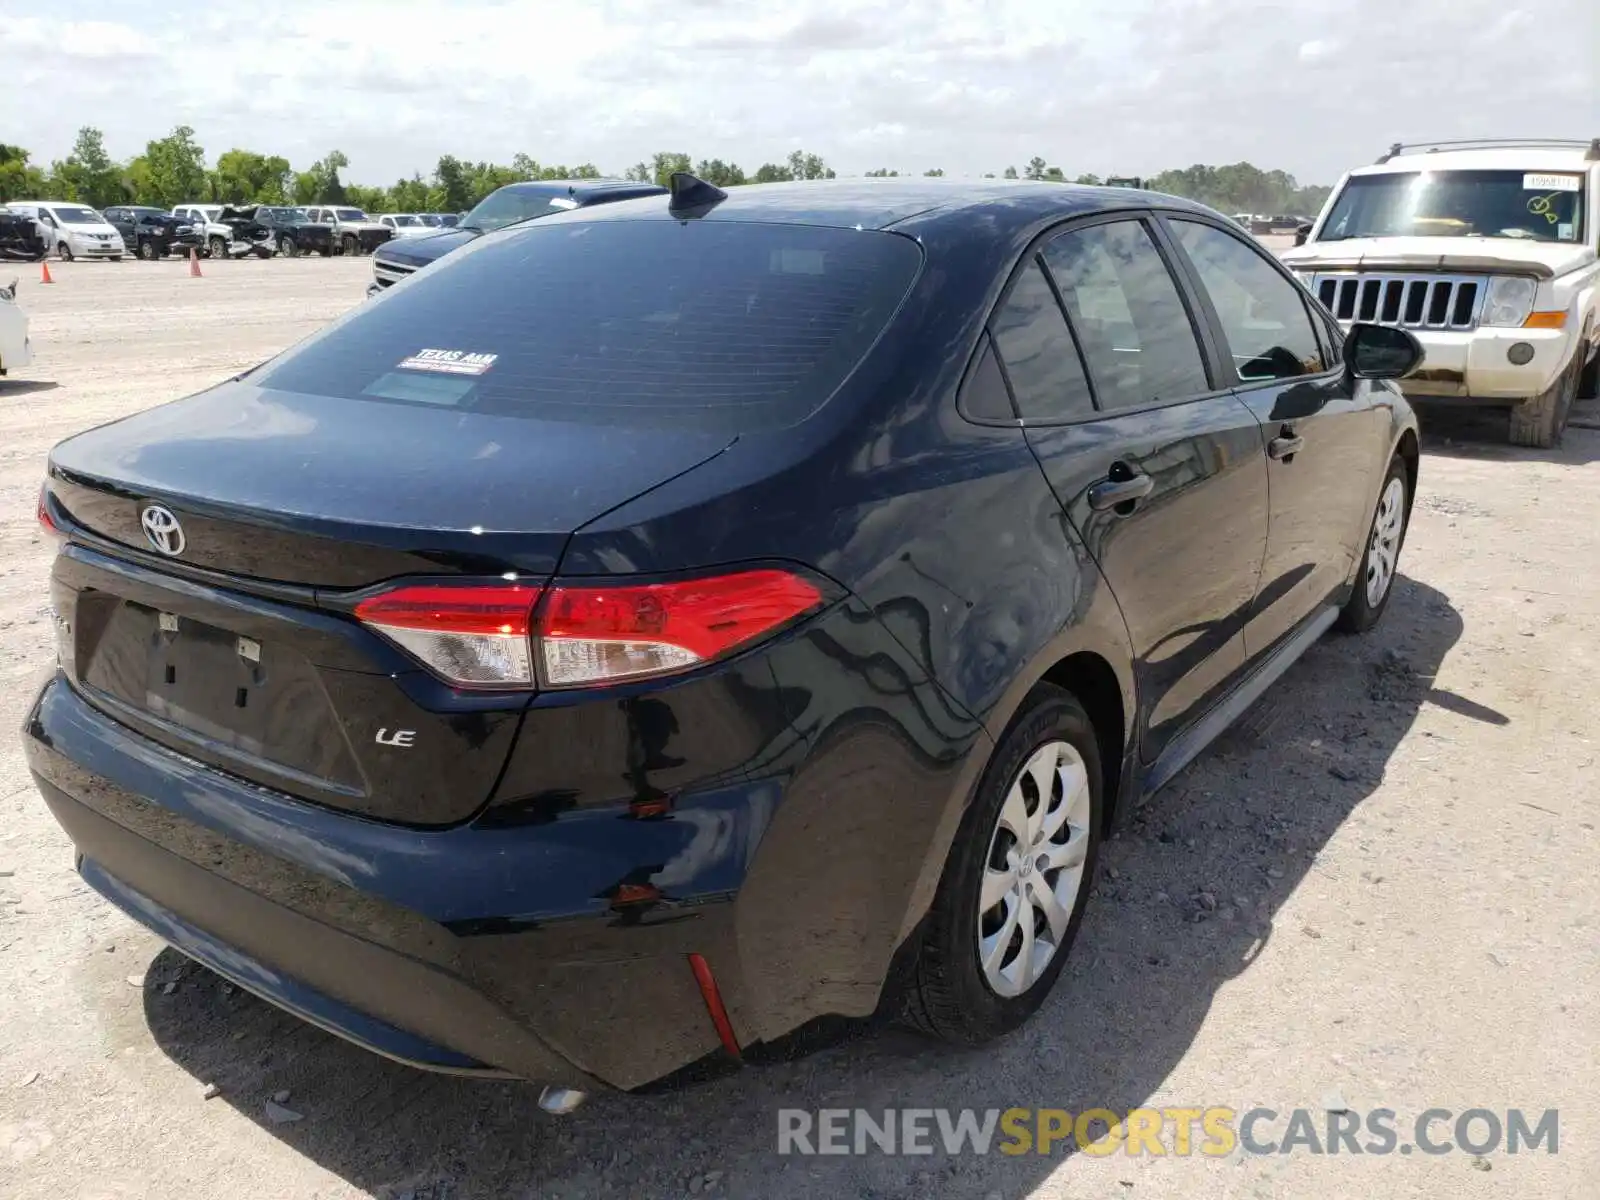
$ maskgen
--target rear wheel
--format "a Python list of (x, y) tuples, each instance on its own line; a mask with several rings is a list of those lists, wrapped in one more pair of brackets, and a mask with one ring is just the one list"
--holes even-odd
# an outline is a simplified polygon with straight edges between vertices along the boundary
[(150, 239), (146, 238), (138, 240), (137, 247), (137, 254), (140, 259), (146, 261), (153, 261), (161, 257), (160, 249), (155, 242)]
[(342, 236), (341, 243), (342, 253), (347, 256), (357, 256), (359, 253), (359, 244), (358, 239), (353, 235), (347, 234)]
[(57, 253), (60, 260), (69, 262), (74, 260), (74, 255), (69, 245), (64, 241), (57, 244)]
[(977, 1045), (1015, 1029), (1039, 1008), (1059, 976), (1085, 909), (1098, 849), (1103, 801), (1098, 744), (1090, 720), (1075, 696), (1043, 683), (1030, 696), (995, 751), (957, 833), (909, 977), (902, 1013), (908, 1023), (945, 1041)]
[(225, 259), (227, 256), (228, 242), (221, 237), (211, 237), (208, 243), (208, 256), (215, 259)]
[(1514, 445), (1544, 449), (1554, 448), (1561, 441), (1579, 385), (1579, 377), (1584, 367), (1576, 353), (1572, 363), (1553, 384), (1538, 396), (1515, 405), (1511, 410), (1509, 424), (1509, 440)]
[(297, 256), (299, 252), (298, 247), (294, 241), (287, 236), (280, 236), (277, 242), (277, 249), (279, 254), (285, 257), (293, 257)]
[(1388, 604), (1408, 523), (1409, 509), (1409, 477), (1403, 460), (1397, 455), (1391, 459), (1371, 525), (1354, 592), (1339, 615), (1335, 626), (1344, 632), (1357, 633), (1366, 631), (1376, 624)]

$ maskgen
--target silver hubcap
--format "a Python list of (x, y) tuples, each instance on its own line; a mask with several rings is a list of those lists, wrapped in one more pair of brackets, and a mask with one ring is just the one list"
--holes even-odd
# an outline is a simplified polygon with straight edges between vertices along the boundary
[(1382, 602), (1391, 584), (1396, 568), (1400, 538), (1404, 521), (1405, 489), (1401, 479), (1390, 479), (1382, 495), (1373, 522), (1367, 558), (1366, 596), (1369, 607), (1374, 608)]
[(1080, 754), (1066, 741), (1053, 741), (1034, 751), (1011, 784), (991, 838), (980, 894), (977, 950), (984, 977), (995, 993), (1009, 998), (1024, 994), (1037, 980), (1059, 951), (1082, 885), (1088, 845), (1091, 810), (1088, 775)]

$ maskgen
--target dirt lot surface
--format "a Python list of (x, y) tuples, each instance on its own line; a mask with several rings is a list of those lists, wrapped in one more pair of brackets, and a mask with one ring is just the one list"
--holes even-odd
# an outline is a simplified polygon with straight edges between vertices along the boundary
[[(91, 895), (72, 872), (70, 849), (31, 785), (15, 734), (52, 647), (45, 592), (50, 550), (34, 529), (34, 499), (49, 445), (78, 430), (177, 397), (260, 360), (360, 301), (368, 264), (317, 260), (207, 264), (199, 281), (181, 264), (62, 265), (49, 289), (23, 278), (38, 364), (0, 384), (0, 1151), (0, 1196), (21, 1198), (678, 1196), (1071, 1198), (1400, 1196), (1592, 1198), (1600, 1194), (1600, 789), (1596, 782), (1600, 653), (1600, 432), (1576, 428), (1555, 453), (1507, 449), (1492, 418), (1429, 420), (1422, 484), (1396, 595), (1382, 626), (1366, 639), (1327, 638), (1240, 725), (1134, 815), (1105, 852), (1095, 900), (1059, 989), (1028, 1028), (990, 1050), (956, 1054), (892, 1031), (867, 1033), (811, 1056), (666, 1095), (599, 1098), (565, 1121), (542, 1116), (531, 1088), (435, 1078), (378, 1060), (220, 984)], [(778, 1107), (1132, 1107), (1146, 1104), (1251, 1107), (1398, 1111), (1402, 1142), (1423, 1109), (1560, 1109), (1559, 1154), (1164, 1156), (779, 1158)], [(1257, 1136), (1282, 1139), (1282, 1120)]]

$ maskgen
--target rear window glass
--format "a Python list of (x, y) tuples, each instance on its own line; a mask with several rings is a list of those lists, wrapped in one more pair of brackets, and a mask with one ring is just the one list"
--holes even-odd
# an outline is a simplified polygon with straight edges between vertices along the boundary
[(536, 225), (487, 238), (457, 252), (253, 373), (251, 383), (288, 391), (567, 421), (683, 426), (738, 432), (791, 425), (825, 402), (860, 361), (901, 303), (921, 264), (921, 249), (909, 238), (879, 231), (732, 222), (609, 221)]

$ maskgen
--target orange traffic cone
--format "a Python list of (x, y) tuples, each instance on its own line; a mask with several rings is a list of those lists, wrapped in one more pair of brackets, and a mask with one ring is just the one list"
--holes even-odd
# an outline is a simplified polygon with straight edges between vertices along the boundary
[(42, 270), (41, 279), (41, 284), (52, 284), (53, 280), (50, 273), (47, 259), (41, 259), (41, 266)]
[(194, 247), (191, 246), (189, 256), (189, 276), (198, 278), (202, 276), (199, 264), (197, 253)]

